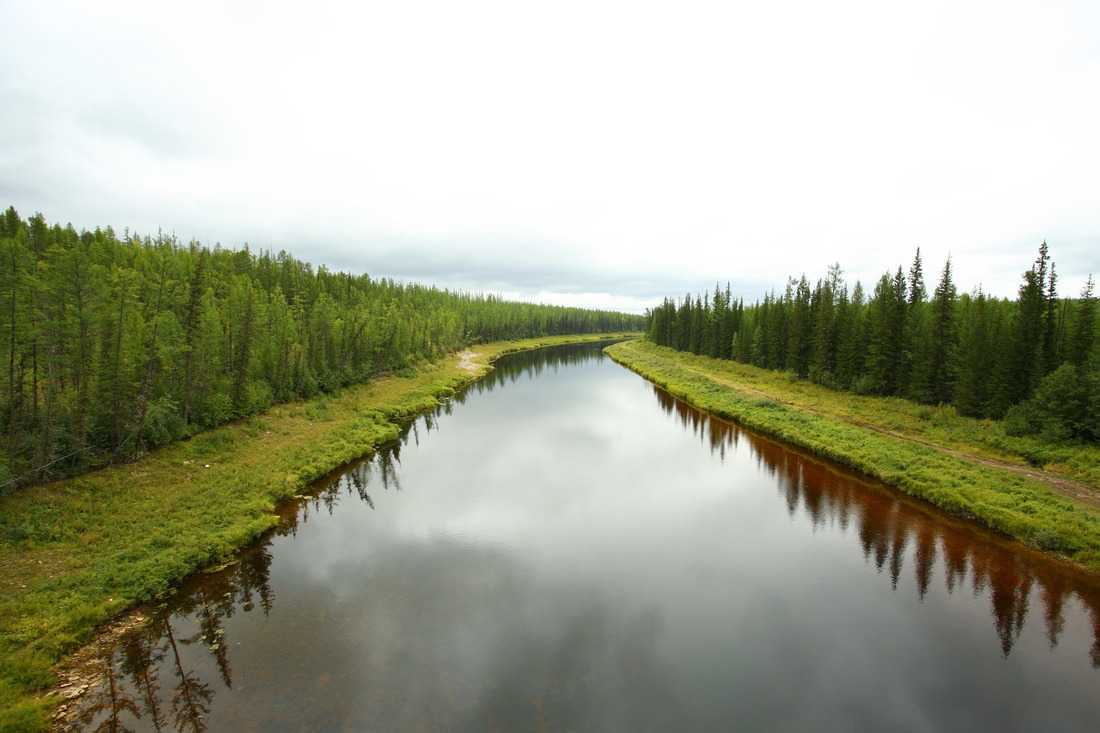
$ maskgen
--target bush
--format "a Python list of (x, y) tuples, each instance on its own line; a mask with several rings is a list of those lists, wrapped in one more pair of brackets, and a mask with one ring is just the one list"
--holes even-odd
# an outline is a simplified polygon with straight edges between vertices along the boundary
[(176, 440), (182, 436), (184, 431), (184, 421), (176, 403), (167, 396), (162, 396), (148, 405), (146, 412), (146, 419), (144, 433), (144, 440), (149, 447), (155, 448)]
[(224, 450), (233, 445), (236, 437), (227, 429), (223, 428), (217, 430), (206, 432), (199, 435), (190, 442), (195, 455), (215, 454)]
[(270, 384), (265, 380), (262, 379), (250, 381), (246, 388), (247, 409), (250, 413), (261, 412), (271, 407), (275, 400), (275, 396)]
[(1100, 376), (1080, 370), (1069, 364), (1064, 364), (1041, 380), (1033, 395), (1023, 402), (1009, 409), (1004, 419), (1005, 433), (1014, 436), (1039, 433), (1046, 441), (1061, 442), (1075, 439), (1093, 441), (1100, 439)]
[(853, 394), (864, 396), (872, 395), (874, 392), (873, 386), (869, 376), (865, 374), (862, 374), (854, 380), (851, 385), (850, 390)]
[(844, 389), (833, 372), (817, 366), (810, 367), (809, 380), (815, 384), (834, 390)]
[(1045, 528), (1036, 531), (1032, 537), (1031, 544), (1038, 549), (1050, 552), (1055, 552), (1061, 549), (1062, 541), (1060, 536), (1057, 531)]
[(197, 411), (197, 422), (206, 427), (214, 427), (230, 420), (234, 416), (232, 401), (229, 395), (225, 393), (217, 393)]
[(1039, 424), (1033, 409), (1025, 402), (1010, 408), (1002, 420), (1002, 428), (1007, 435), (1015, 437), (1037, 433), (1039, 429)]
[(940, 404), (933, 418), (933, 423), (939, 426), (945, 426), (957, 423), (960, 416), (957, 408), (953, 405), (946, 405)]

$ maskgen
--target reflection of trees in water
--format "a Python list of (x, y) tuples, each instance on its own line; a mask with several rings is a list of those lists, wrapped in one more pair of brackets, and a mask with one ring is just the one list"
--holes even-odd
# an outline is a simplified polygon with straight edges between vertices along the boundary
[(178, 683), (173, 689), (174, 693), (171, 702), (175, 729), (180, 731), (189, 730), (197, 733), (206, 729), (202, 721), (204, 715), (209, 712), (214, 693), (209, 684), (203, 682), (194, 671), (185, 668), (180, 657), (179, 646), (175, 638), (169, 617), (164, 617), (163, 622), (164, 636), (172, 652), (172, 670)]
[(499, 385), (516, 382), (523, 378), (532, 380), (548, 370), (557, 371), (564, 366), (571, 366), (604, 359), (603, 348), (617, 341), (616, 340), (576, 344), (569, 344), (508, 354), (497, 360), (493, 365), (493, 369), (483, 378), (473, 383), (455, 395), (454, 402), (463, 403), (469, 394), (490, 391)]
[(142, 703), (142, 714), (137, 717), (145, 717), (152, 725), (154, 730), (158, 732), (165, 729), (165, 723), (160, 709), (159, 692), (161, 688), (159, 666), (164, 658), (164, 650), (157, 647), (155, 638), (150, 635), (144, 635), (122, 648), (122, 658), (119, 665), (120, 671), (128, 675), (132, 685), (137, 689)]
[(471, 392), (477, 393), (488, 391), (506, 382), (515, 382), (525, 375), (533, 379), (547, 369), (557, 370), (561, 367), (605, 359), (602, 349), (614, 340), (581, 344), (571, 344), (508, 354), (494, 363), (494, 369), (482, 379), (470, 384), (439, 404), (434, 410), (420, 415), (401, 426), (397, 439), (380, 447), (375, 453), (343, 466), (313, 484), (310, 499), (297, 507), (295, 513), (286, 512), (279, 533), (294, 535), (299, 522), (307, 523), (313, 511), (325, 510), (331, 515), (345, 492), (354, 493), (373, 510), (374, 502), (370, 494), (370, 486), (380, 484), (383, 490), (402, 491), (399, 469), (401, 449), (411, 441), (419, 446), (421, 429), (427, 433), (439, 430), (438, 416), (452, 414), (455, 403), (463, 404)]
[(132, 730), (120, 722), (127, 718), (141, 717), (135, 697), (123, 686), (123, 675), (108, 662), (104, 667), (104, 680), (82, 705), (82, 709), (75, 719), (77, 723), (87, 726), (98, 719), (98, 724), (90, 730), (117, 733)]
[(910, 500), (905, 502), (892, 491), (842, 474), (822, 460), (744, 430), (730, 422), (700, 412), (661, 389), (653, 387), (660, 406), (721, 457), (742, 439), (748, 440), (760, 468), (775, 479), (791, 517), (802, 510), (815, 527), (834, 526), (846, 532), (851, 525), (866, 559), (889, 576), (895, 591), (907, 559), (913, 563), (913, 575), (921, 601), (928, 593), (937, 560), (941, 560), (946, 590), (952, 593), (969, 581), (974, 594), (987, 593), (990, 600), (990, 612), (1003, 655), (1008, 656), (1020, 635), (1035, 593), (1042, 606), (1048, 644), (1055, 648), (1065, 628), (1065, 605), (1075, 594), (1091, 617), (1093, 628), (1092, 665), (1100, 668), (1100, 587), (1052, 560), (996, 542), (986, 531)]
[[(181, 648), (199, 645), (206, 648), (218, 671), (222, 684), (227, 688), (232, 687), (232, 673), (224, 622), (240, 609), (247, 612), (255, 608), (257, 598), (265, 616), (270, 612), (275, 599), (269, 581), (272, 557), (266, 542), (241, 553), (238, 562), (229, 569), (196, 581), (176, 596), (175, 605), (165, 609), (153, 623), (135, 633), (116, 648), (106, 665), (104, 682), (82, 705), (75, 721), (96, 731), (127, 731), (127, 723), (143, 720), (142, 729), (200, 732), (206, 729), (204, 718), (209, 712), (216, 689), (185, 663)], [(172, 619), (192, 618), (197, 628), (188, 636), (180, 637)]]

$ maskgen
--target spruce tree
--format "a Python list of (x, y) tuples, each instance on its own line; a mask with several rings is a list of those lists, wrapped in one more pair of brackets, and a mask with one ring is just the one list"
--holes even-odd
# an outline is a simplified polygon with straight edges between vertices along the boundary
[(808, 282), (804, 274), (794, 287), (793, 297), (790, 296), (790, 287), (788, 291), (790, 306), (786, 367), (794, 372), (801, 378), (808, 376), (810, 359), (812, 351), (812, 329), (811, 294)]
[(888, 273), (880, 278), (869, 306), (869, 337), (866, 366), (869, 390), (880, 395), (896, 395), (907, 376), (903, 369), (906, 328), (906, 310), (908, 294), (904, 275), (900, 266), (892, 279)]
[(1095, 339), (1095, 323), (1097, 304), (1097, 300), (1094, 295), (1094, 282), (1090, 274), (1076, 305), (1076, 316), (1074, 320), (1072, 334), (1066, 345), (1066, 361), (1074, 366), (1087, 369), (1090, 365)]
[(1004, 366), (1011, 371), (1002, 400), (1009, 405), (1018, 403), (1031, 394), (1046, 371), (1047, 351), (1053, 340), (1050, 315), (1051, 305), (1048, 301), (1048, 272), (1049, 258), (1046, 241), (1043, 241), (1033, 267), (1023, 274), (1023, 282), (1019, 288), (1017, 301), (1018, 309), (1013, 345), (1014, 357), (1006, 352), (1005, 357), (1014, 364)]
[(934, 403), (949, 403), (953, 397), (954, 375), (954, 366), (952, 362), (956, 339), (956, 289), (952, 280), (951, 261), (949, 256), (933, 295), (929, 336), (920, 378), (920, 396), (926, 401)]

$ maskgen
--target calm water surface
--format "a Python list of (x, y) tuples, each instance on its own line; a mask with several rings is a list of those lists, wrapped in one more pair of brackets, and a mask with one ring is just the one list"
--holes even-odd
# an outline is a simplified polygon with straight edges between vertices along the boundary
[(820, 461), (689, 409), (586, 345), (508, 356), (489, 377), (410, 427), (400, 443), (321, 482), (284, 524), (223, 572), (192, 581), (157, 615), (147, 632), (121, 643), (84, 717), (89, 729), (116, 722), (132, 730), (290, 731), (583, 730), (608, 731), (1095, 731), (1100, 725), (1100, 582)]

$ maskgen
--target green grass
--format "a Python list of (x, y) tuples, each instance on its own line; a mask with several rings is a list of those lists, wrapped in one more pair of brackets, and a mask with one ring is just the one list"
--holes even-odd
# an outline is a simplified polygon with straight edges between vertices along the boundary
[[(938, 446), (1024, 464), (1039, 458), (1051, 469), (1095, 488), (1100, 474), (1100, 451), (1091, 446), (1043, 446), (1036, 441), (1009, 439), (996, 423), (960, 418), (952, 408), (929, 407), (897, 399), (862, 397), (830, 390), (753, 367), (684, 354), (643, 341), (630, 341), (606, 349), (611, 357), (693, 406), (769, 434), (850, 467), (955, 514), (970, 518), (1037, 548), (1053, 552), (1094, 572), (1100, 572), (1100, 511), (1055, 492), (1037, 480), (944, 452)], [(885, 434), (884, 428), (902, 437)]]
[(265, 413), (212, 430), (154, 452), (135, 463), (119, 465), (62, 482), (32, 487), (0, 500), (0, 733), (48, 729), (51, 700), (41, 693), (54, 681), (53, 666), (91, 639), (99, 625), (135, 604), (164, 596), (184, 577), (199, 568), (221, 562), (276, 523), (275, 507), (306, 488), (309, 483), (398, 436), (398, 422), (429, 409), (467, 383), (487, 373), (491, 361), (506, 353), (557, 344), (600, 340), (601, 336), (565, 336), (478, 345), (472, 368), (463, 368), (457, 357), (304, 402), (275, 406)]

